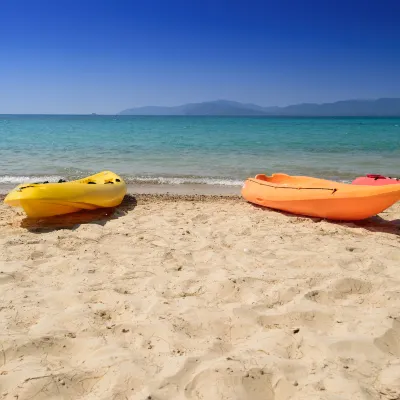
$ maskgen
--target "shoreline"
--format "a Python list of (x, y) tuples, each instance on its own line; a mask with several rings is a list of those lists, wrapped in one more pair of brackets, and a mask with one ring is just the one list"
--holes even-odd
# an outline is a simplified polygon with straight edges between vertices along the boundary
[[(127, 184), (127, 194), (160, 194), (183, 195), (197, 195), (214, 196), (212, 195), (221, 196), (240, 196), (242, 186), (213, 185), (205, 184), (132, 184)], [(20, 184), (0, 184), (0, 195), (5, 195)]]
[[(89, 226), (94, 223), (107, 224), (114, 220), (124, 218), (138, 207), (158, 207), (156, 213), (172, 204), (176, 210), (182, 207), (186, 207), (185, 204), (191, 204), (196, 207), (208, 207), (212, 206), (219, 207), (221, 211), (227, 212), (231, 209), (232, 216), (235, 209), (245, 207), (247, 214), (265, 218), (266, 223), (271, 219), (280, 218), (282, 224), (289, 224), (307, 221), (316, 226), (321, 223), (339, 227), (347, 227), (373, 233), (390, 234), (400, 238), (400, 202), (397, 203), (375, 216), (360, 221), (339, 221), (290, 213), (280, 210), (256, 205), (247, 201), (239, 194), (232, 193), (222, 194), (218, 192), (210, 193), (181, 193), (169, 191), (159, 192), (149, 192), (142, 187), (143, 191), (136, 190), (136, 192), (128, 191), (120, 205), (113, 208), (100, 208), (92, 210), (82, 210), (78, 212), (39, 219), (33, 219), (27, 218), (22, 208), (9, 207), (3, 202), (6, 197), (5, 193), (0, 192), (0, 208), (3, 207), (3, 224), (27, 229), (33, 232), (45, 232), (49, 229), (69, 229), (80, 226)], [(183, 214), (179, 214), (182, 218), (186, 218)], [(2, 226), (0, 217), (0, 228)]]

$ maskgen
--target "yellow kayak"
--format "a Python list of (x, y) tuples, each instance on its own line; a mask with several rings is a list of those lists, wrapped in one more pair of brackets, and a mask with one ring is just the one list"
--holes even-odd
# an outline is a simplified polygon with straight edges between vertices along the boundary
[(97, 174), (79, 180), (59, 183), (29, 183), (19, 185), (8, 194), (4, 201), (8, 205), (23, 208), (28, 217), (37, 218), (46, 217), (76, 212), (84, 209), (89, 210), (100, 208), (108, 208), (118, 206), (122, 201), (126, 193), (126, 185), (122, 178), (110, 171), (104, 171)]

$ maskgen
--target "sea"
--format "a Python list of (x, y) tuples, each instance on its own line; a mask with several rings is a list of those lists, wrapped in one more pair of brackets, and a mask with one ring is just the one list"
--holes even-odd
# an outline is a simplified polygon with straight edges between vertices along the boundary
[(379, 174), (400, 178), (400, 118), (291, 118), (255, 117), (151, 116), (53, 115), (0, 115), (0, 184), (17, 184), (25, 182), (68, 180), (75, 179), (105, 170), (110, 170), (120, 175), (130, 184), (140, 183), (180, 185), (194, 184), (240, 186), (247, 177), (262, 173), (269, 175), (278, 172), (293, 175), (304, 175), (346, 182), (366, 174)]

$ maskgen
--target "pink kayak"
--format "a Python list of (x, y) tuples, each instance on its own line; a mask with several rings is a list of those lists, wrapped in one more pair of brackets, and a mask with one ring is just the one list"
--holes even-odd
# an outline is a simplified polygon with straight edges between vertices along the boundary
[(398, 178), (385, 177), (385, 176), (374, 174), (369, 174), (363, 177), (357, 177), (352, 183), (352, 184), (357, 185), (369, 185), (378, 186), (383, 185), (400, 184), (400, 179)]

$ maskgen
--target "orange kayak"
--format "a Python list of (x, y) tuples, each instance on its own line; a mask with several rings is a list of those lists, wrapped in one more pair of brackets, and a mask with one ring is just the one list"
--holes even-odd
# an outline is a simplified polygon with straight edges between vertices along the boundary
[(375, 215), (383, 211), (400, 200), (400, 185), (369, 186), (353, 185), (304, 176), (294, 176), (278, 173), (271, 176), (260, 174), (255, 177), (246, 180), (242, 189), (242, 196), (248, 201), (263, 206), (296, 214), (336, 220), (361, 220)]

